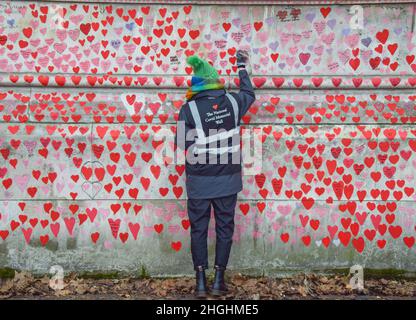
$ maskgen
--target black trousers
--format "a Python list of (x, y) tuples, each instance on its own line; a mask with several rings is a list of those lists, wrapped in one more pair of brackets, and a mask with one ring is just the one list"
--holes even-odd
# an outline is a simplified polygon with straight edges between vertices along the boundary
[(188, 199), (187, 203), (188, 215), (190, 220), (191, 230), (191, 251), (195, 271), (199, 267), (208, 268), (208, 259), (207, 240), (208, 228), (210, 219), (211, 205), (213, 205), (215, 217), (216, 242), (215, 253), (215, 265), (226, 268), (232, 244), (232, 239), (234, 231), (234, 223), (235, 209), (237, 198), (237, 194), (211, 199)]

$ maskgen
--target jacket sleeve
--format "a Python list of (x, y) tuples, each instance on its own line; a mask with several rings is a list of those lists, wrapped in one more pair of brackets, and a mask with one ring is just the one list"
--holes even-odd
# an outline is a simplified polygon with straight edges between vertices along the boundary
[(175, 143), (177, 147), (183, 150), (185, 150), (194, 142), (190, 141), (186, 141), (186, 137), (188, 133), (188, 131), (192, 129), (194, 127), (193, 126), (190, 120), (187, 115), (186, 108), (188, 107), (185, 103), (181, 108), (179, 114), (176, 130), (175, 139)]
[(239, 71), (240, 89), (238, 93), (238, 96), (240, 100), (240, 118), (245, 115), (245, 114), (256, 99), (253, 87), (249, 76), (247, 70), (243, 69), (240, 69)]

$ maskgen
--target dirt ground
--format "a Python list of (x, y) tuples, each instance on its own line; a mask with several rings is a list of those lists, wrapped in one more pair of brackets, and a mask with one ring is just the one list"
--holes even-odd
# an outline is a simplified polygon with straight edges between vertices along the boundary
[[(8, 279), (0, 279), (0, 299), (80, 299), (84, 300), (95, 299), (193, 299), (194, 278), (187, 277), (162, 279), (156, 278), (138, 278), (100, 279), (81, 278), (74, 274), (69, 275), (64, 278), (62, 290), (55, 290), (50, 287), (50, 277), (46, 276), (39, 278), (25, 272), (16, 272), (14, 278)], [(348, 276), (333, 275), (301, 274), (286, 278), (249, 277), (238, 274), (228, 275), (229, 294), (221, 299), (323, 299), (358, 299), (362, 300), (375, 299), (416, 299), (416, 279), (365, 279), (364, 292), (358, 292), (350, 288)]]

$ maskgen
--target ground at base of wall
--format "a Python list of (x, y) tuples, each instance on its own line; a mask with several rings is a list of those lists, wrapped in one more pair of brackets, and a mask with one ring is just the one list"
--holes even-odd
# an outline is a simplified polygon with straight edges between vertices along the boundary
[[(66, 276), (63, 281), (61, 290), (55, 290), (50, 287), (52, 279), (48, 276), (36, 277), (26, 272), (16, 272), (13, 278), (0, 279), (0, 299), (151, 299), (193, 299), (194, 279), (190, 277), (170, 278), (166, 279), (154, 278), (122, 278), (118, 279), (98, 278), (82, 278), (74, 274)], [(285, 278), (249, 277), (237, 273), (227, 274), (227, 281), (230, 291), (223, 299), (359, 299), (416, 299), (416, 279), (387, 279), (383, 278), (365, 279), (363, 293), (352, 290), (347, 276), (334, 275), (300, 274)], [(208, 281), (212, 283), (212, 275), (208, 274)]]

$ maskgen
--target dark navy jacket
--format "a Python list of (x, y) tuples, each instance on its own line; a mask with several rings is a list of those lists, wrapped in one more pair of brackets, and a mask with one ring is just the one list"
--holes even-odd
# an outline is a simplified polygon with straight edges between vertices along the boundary
[[(192, 165), (186, 162), (186, 179), (187, 194), (189, 199), (207, 199), (223, 197), (240, 192), (242, 189), (241, 165), (231, 164), (224, 165), (218, 164), (204, 164)], [(238, 121), (240, 121), (255, 100), (255, 94), (248, 74), (246, 69), (239, 70), (240, 85), (240, 89), (238, 93), (232, 92), (228, 92), (234, 97), (238, 104)], [(190, 101), (195, 100), (199, 109), (209, 105), (211, 107), (214, 98), (223, 103), (231, 104), (226, 96), (226, 90), (220, 89), (218, 90), (208, 90), (200, 92), (194, 95)], [(181, 108), (178, 121), (183, 121), (185, 124), (185, 135), (190, 130), (195, 128), (195, 123), (187, 101)], [(195, 141), (186, 141), (185, 149), (188, 149)]]

